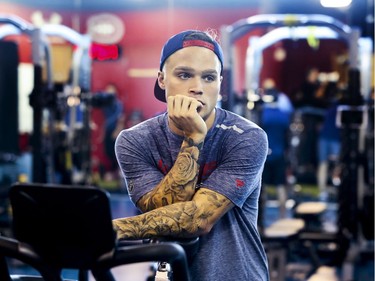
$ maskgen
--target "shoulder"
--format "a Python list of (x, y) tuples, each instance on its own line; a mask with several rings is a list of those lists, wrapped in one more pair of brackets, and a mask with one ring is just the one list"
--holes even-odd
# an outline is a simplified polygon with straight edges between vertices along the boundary
[(144, 141), (148, 138), (153, 137), (153, 138), (158, 136), (164, 129), (165, 125), (165, 114), (161, 114), (161, 115), (156, 116), (146, 120), (130, 128), (122, 130), (119, 135), (118, 138), (119, 140), (124, 139), (128, 139), (140, 140)]
[(229, 111), (223, 109), (217, 108), (217, 116), (216, 121), (214, 125), (216, 129), (220, 131), (227, 132), (233, 134), (234, 136), (238, 136), (250, 134), (258, 134), (261, 136), (266, 134), (263, 129), (255, 123), (239, 115)]
[(217, 110), (218, 115), (215, 122), (214, 127), (207, 140), (212, 146), (220, 149), (220, 153), (237, 157), (239, 154), (254, 157), (255, 154), (263, 157), (268, 152), (268, 140), (267, 135), (263, 129), (253, 122), (234, 113), (221, 109)]

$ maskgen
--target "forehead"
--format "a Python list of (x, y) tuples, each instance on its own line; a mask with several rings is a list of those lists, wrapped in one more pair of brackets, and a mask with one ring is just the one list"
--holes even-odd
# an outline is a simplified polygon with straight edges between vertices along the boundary
[(166, 61), (165, 66), (174, 68), (180, 65), (182, 65), (197, 68), (217, 69), (220, 73), (220, 62), (218, 58), (214, 52), (209, 49), (203, 47), (193, 46), (191, 47), (187, 47), (179, 50), (172, 54)]

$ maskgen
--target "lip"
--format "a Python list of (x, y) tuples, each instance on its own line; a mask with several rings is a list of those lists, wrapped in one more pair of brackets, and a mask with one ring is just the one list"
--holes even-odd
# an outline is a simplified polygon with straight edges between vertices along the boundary
[(205, 103), (199, 100), (196, 100), (201, 103), (202, 107), (203, 105), (204, 107)]

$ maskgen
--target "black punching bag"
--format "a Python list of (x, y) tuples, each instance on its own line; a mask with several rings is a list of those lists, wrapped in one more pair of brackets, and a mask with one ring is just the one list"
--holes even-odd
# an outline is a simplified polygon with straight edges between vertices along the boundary
[(13, 42), (8, 42), (4, 41), (0, 43), (0, 162), (9, 160), (10, 159), (7, 155), (19, 154), (18, 131), (18, 65), (19, 61), (18, 56), (18, 50), (17, 45)]

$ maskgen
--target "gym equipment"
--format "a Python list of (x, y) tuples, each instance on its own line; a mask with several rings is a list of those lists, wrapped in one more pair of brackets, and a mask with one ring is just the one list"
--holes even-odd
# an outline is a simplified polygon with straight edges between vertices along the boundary
[(288, 258), (288, 253), (290, 245), (294, 241), (298, 238), (299, 233), (303, 230), (305, 226), (305, 222), (301, 219), (280, 219), (272, 224), (263, 231), (262, 236), (262, 240), (264, 244), (267, 255), (269, 267), (270, 279), (273, 281), (285, 281), (286, 277), (286, 269)]
[[(33, 133), (32, 137), (33, 181), (44, 183), (48, 182), (55, 183), (88, 183), (91, 171), (90, 160), (90, 146), (86, 143), (90, 138), (89, 115), (89, 96), (91, 73), (91, 60), (89, 56), (90, 38), (86, 35), (82, 35), (65, 26), (49, 24), (41, 28), (37, 28), (17, 16), (7, 15), (0, 15), (0, 23), (4, 23), (0, 29), (0, 39), (9, 35), (25, 34), (30, 37), (32, 49), (34, 70), (34, 87), (29, 97), (29, 102), (33, 109)], [(72, 60), (71, 69), (62, 71), (66, 73), (53, 73), (52, 66), (56, 71), (56, 64), (52, 64), (53, 58), (52, 46), (47, 38), (52, 36), (60, 37), (75, 46), (73, 56), (66, 60)], [(74, 173), (77, 169), (80, 175), (77, 181)], [(62, 81), (60, 77), (69, 77), (69, 81)], [(64, 125), (66, 114), (68, 123)]]
[[(320, 26), (328, 27), (340, 33), (347, 33), (350, 31), (350, 27), (331, 17), (323, 15), (315, 14), (308, 15), (306, 14), (263, 14), (241, 19), (231, 25), (222, 26), (221, 30), (222, 44), (224, 55), (226, 59), (224, 66), (224, 73), (228, 75), (224, 78), (227, 80), (226, 85), (227, 87), (222, 91), (223, 99), (226, 101), (227, 109), (233, 110), (234, 102), (234, 95), (232, 92), (232, 81), (234, 81), (235, 73), (234, 74), (235, 64), (233, 46), (236, 41), (251, 31), (260, 28), (272, 27), (275, 28), (283, 28), (279, 31), (285, 30), (285, 27), (300, 27), (313, 26), (322, 27)], [(253, 64), (251, 67), (247, 67), (248, 74), (252, 73), (245, 78), (250, 80), (245, 84), (248, 86), (252, 86), (257, 81), (253, 78), (258, 77), (261, 65), (260, 58), (255, 57), (259, 54), (257, 50), (250, 48), (247, 53), (252, 55), (247, 60), (247, 64)], [(268, 44), (274, 44), (271, 42), (275, 42), (275, 38), (270, 38), (278, 33), (276, 42), (286, 36), (285, 31), (280, 33), (280, 38), (278, 32), (272, 33), (265, 38), (262, 44), (256, 44), (256, 47), (264, 47)], [(257, 88), (247, 88), (246, 91), (255, 91)], [(300, 34), (301, 29), (296, 34)], [(292, 36), (290, 32), (288, 36)]]
[(65, 69), (63, 75), (69, 75), (69, 81), (55, 81), (57, 100), (50, 109), (52, 117), (50, 122), (54, 124), (63, 124), (64, 129), (57, 130), (55, 127), (54, 134), (59, 134), (63, 141), (59, 140), (59, 137), (51, 136), (54, 140), (52, 147), (55, 155), (55, 165), (61, 168), (58, 172), (63, 175), (62, 183), (69, 184), (88, 184), (90, 180), (91, 168), (91, 146), (89, 145), (91, 136), (90, 129), (90, 101), (91, 97), (89, 92), (91, 85), (91, 59), (89, 55), (89, 50), (91, 41), (89, 36), (80, 34), (66, 26), (49, 24), (43, 26), (41, 30), (47, 36), (60, 37), (75, 46), (72, 56), (67, 58), (71, 63), (71, 67), (67, 74)]
[[(38, 184), (14, 184), (10, 191), (10, 197), (13, 214), (12, 227), (14, 236), (10, 237), (0, 236), (0, 280), (31, 280), (62, 281), (61, 270), (65, 268), (79, 269), (79, 280), (87, 280), (89, 270), (98, 281), (115, 281), (109, 269), (117, 266), (132, 263), (148, 261), (152, 262), (157, 261), (167, 262), (171, 267), (175, 280), (185, 281), (189, 280), (186, 255), (181, 245), (170, 242), (125, 245), (117, 242), (113, 231), (111, 213), (108, 193), (100, 189), (88, 186), (77, 186)], [(14, 258), (33, 266), (42, 276), (10, 276), (6, 263), (6, 258)]]
[(339, 280), (338, 276), (337, 276), (335, 268), (324, 266), (322, 266), (318, 268), (318, 270), (314, 274), (307, 279), (307, 281), (335, 281)]
[[(118, 247), (127, 246), (145, 244), (150, 244), (171, 243), (181, 245), (186, 255), (187, 261), (188, 266), (189, 266), (198, 249), (199, 245), (199, 237), (193, 238), (178, 239), (174, 239), (171, 237), (157, 237), (157, 238), (138, 240), (118, 240)], [(161, 261), (153, 262), (151, 266), (151, 271), (146, 281), (168, 281), (177, 280), (173, 273), (173, 269), (168, 261)]]
[[(360, 38), (360, 32), (357, 28), (353, 28), (331, 17), (323, 15), (283, 14), (265, 14), (242, 19), (229, 26), (222, 26), (221, 31), (222, 43), (224, 54), (227, 59), (224, 65), (224, 74), (226, 82), (223, 86), (223, 107), (229, 110), (234, 110), (235, 95), (232, 91), (232, 82), (236, 76), (235, 72), (235, 63), (233, 47), (236, 41), (254, 29), (261, 27), (270, 27), (274, 29), (261, 37), (250, 38), (250, 44), (247, 51), (246, 70), (246, 99), (256, 98), (259, 82), (260, 69), (262, 65), (261, 54), (264, 49), (278, 41), (288, 38), (308, 38), (308, 26), (314, 26), (317, 32), (314, 32), (314, 36), (321, 39), (334, 39), (343, 40), (348, 44), (349, 54), (349, 81), (346, 101), (341, 108), (346, 114), (338, 118), (343, 123), (344, 137), (341, 159), (343, 175), (341, 184), (338, 188), (339, 192), (338, 232), (331, 234), (304, 230), (296, 238), (308, 248), (312, 262), (316, 270), (322, 264), (315, 245), (333, 243), (338, 247), (330, 253), (338, 258), (333, 260), (341, 265), (344, 261), (343, 268), (354, 265), (352, 252), (357, 252), (351, 248), (357, 248), (363, 238), (358, 231), (359, 215), (365, 213), (361, 211), (366, 186), (361, 169), (360, 158), (364, 152), (364, 136), (366, 130), (370, 131), (366, 122), (368, 114), (368, 107), (363, 105), (363, 99), (371, 100), (370, 95), (372, 69), (369, 64), (372, 53), (372, 40), (368, 38)], [(246, 112), (245, 116), (254, 120), (253, 112)], [(308, 214), (317, 218), (320, 215)], [(370, 197), (372, 192), (366, 192)]]
[[(39, 29), (33, 27), (31, 24), (16, 16), (10, 15), (0, 15), (0, 23), (2, 23), (6, 26), (1, 28), (0, 39), (1, 39), (5, 36), (17, 34), (25, 34), (30, 37), (32, 52), (32, 60), (34, 67), (34, 87), (32, 92), (30, 95), (30, 104), (33, 108), (33, 135), (32, 139), (33, 153), (33, 180), (37, 182), (45, 182), (46, 175), (45, 170), (45, 163), (51, 159), (44, 156), (43, 149), (42, 131), (43, 109), (44, 105), (50, 101), (51, 95), (46, 94), (52, 87), (50, 52), (48, 42)], [(45, 65), (47, 75), (46, 80), (47, 78), (46, 84), (43, 80), (42, 71), (43, 65)]]
[[(268, 47), (284, 39), (306, 39), (311, 33), (309, 27), (314, 26), (314, 36), (318, 39), (333, 39), (342, 40), (348, 42), (352, 51), (352, 55), (360, 56), (359, 65), (355, 65), (361, 70), (361, 87), (362, 92), (365, 96), (369, 95), (371, 87), (371, 68), (372, 40), (369, 38), (356, 38), (354, 34), (359, 31), (347, 25), (332, 17), (318, 14), (263, 14), (241, 19), (231, 25), (225, 25), (221, 27), (221, 34), (223, 51), (226, 58), (224, 66), (225, 73), (227, 74), (225, 88), (222, 93), (224, 99), (229, 110), (233, 110), (234, 102), (234, 95), (232, 91), (232, 85), (235, 75), (234, 71), (235, 67), (235, 62), (233, 48), (234, 43), (242, 37), (253, 30), (263, 28), (271, 27), (274, 29), (259, 37), (251, 37), (246, 59), (246, 91), (254, 93), (259, 86), (259, 76), (262, 65), (261, 58), (261, 53)], [(358, 41), (358, 47), (356, 46)]]
[[(17, 70), (18, 62), (18, 49), (16, 44), (12, 42), (0, 42), (0, 117), (0, 163), (6, 160), (6, 154), (11, 154), (15, 155), (19, 153), (18, 138), (18, 94), (17, 96), (18, 78)], [(12, 158), (10, 155), (8, 158)]]
[(298, 204), (295, 209), (295, 217), (303, 219), (306, 223), (306, 230), (312, 232), (316, 231), (314, 232), (320, 231), (322, 230), (321, 219), (322, 214), (326, 211), (327, 207), (327, 204), (323, 202), (303, 202), (299, 204)]
[(8, 204), (7, 195), (10, 184), (17, 180), (17, 158), (20, 152), (20, 149), (18, 135), (18, 78), (18, 49), (16, 44), (12, 42), (0, 42), (0, 227), (7, 227), (9, 222), (7, 211)]

